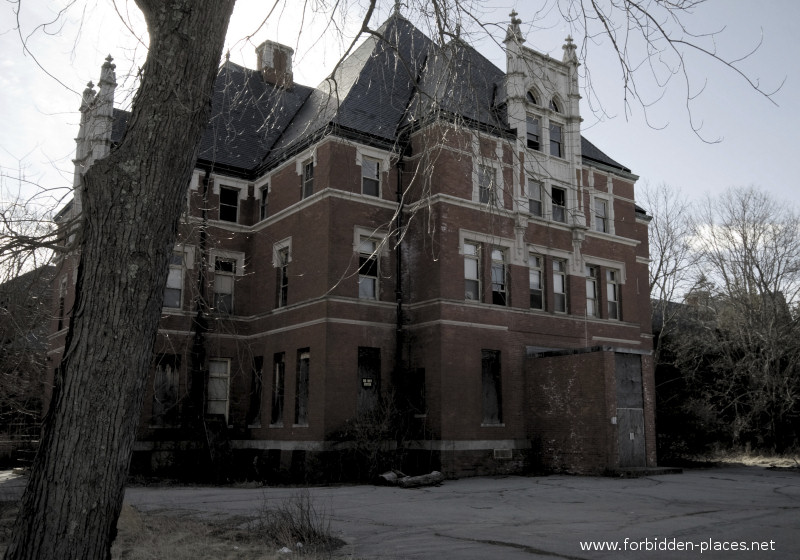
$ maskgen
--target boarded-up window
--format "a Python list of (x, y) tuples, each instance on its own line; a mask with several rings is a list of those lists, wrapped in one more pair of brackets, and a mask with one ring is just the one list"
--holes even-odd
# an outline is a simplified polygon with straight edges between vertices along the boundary
[(380, 374), (381, 360), (379, 348), (365, 347), (358, 347), (358, 386), (357, 413), (360, 415), (372, 412), (377, 409), (380, 393)]
[(230, 371), (230, 360), (226, 359), (211, 359), (209, 362), (209, 373), (207, 395), (207, 413), (213, 415), (223, 415), (227, 423)]
[(502, 424), (502, 399), (501, 382), (500, 351), (492, 350), (482, 350), (482, 384), (483, 424)]
[(309, 348), (298, 350), (296, 385), (295, 414), (295, 424), (302, 426), (308, 425), (309, 378), (310, 353)]
[(161, 354), (157, 357), (154, 378), (154, 387), (152, 409), (152, 423), (158, 426), (173, 425), (177, 423), (180, 359), (180, 355), (170, 354)]
[(283, 426), (284, 399), (285, 387), (285, 353), (277, 353), (274, 355), (273, 370), (273, 376), (271, 402), (271, 414), (270, 425), (275, 426)]
[(263, 356), (257, 356), (253, 358), (253, 365), (251, 377), (251, 387), (250, 402), (248, 414), (248, 425), (256, 425), (260, 426), (261, 420), (261, 409), (263, 378)]

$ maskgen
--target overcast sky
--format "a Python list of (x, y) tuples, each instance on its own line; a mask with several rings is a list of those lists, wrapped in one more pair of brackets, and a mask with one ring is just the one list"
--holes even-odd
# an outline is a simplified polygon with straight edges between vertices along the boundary
[[(690, 96), (700, 95), (687, 105), (687, 85), (681, 74), (674, 75), (665, 90), (658, 90), (643, 65), (638, 84), (641, 96), (650, 106), (646, 112), (634, 98), (625, 109), (620, 68), (606, 42), (590, 45), (588, 67), (597, 100), (585, 94), (581, 106), (584, 136), (640, 177), (640, 183), (668, 183), (694, 199), (717, 195), (730, 186), (759, 185), (778, 199), (795, 206), (800, 200), (793, 164), (800, 121), (798, 105), (800, 38), (793, 27), (800, 18), (800, 1), (711, 0), (685, 19), (695, 33), (722, 32), (702, 43), (727, 59), (739, 59), (761, 43), (758, 50), (736, 66), (770, 92), (784, 83), (771, 100), (755, 92), (739, 74), (702, 56), (687, 55)], [(97, 81), (101, 64), (109, 53), (116, 59), (118, 80), (117, 106), (129, 107), (133, 76), (144, 59), (144, 48), (131, 31), (145, 33), (131, 0), (97, 0), (79, 0), (55, 26), (37, 27), (52, 20), (63, 2), (23, 2), (19, 21), (30, 52), (24, 52), (13, 4), (4, 2), (0, 10), (0, 105), (4, 124), (0, 128), (0, 164), (4, 197), (18, 187), (15, 178), (22, 172), (26, 181), (65, 191), (72, 183), (72, 167), (79, 116), (80, 94), (88, 81)], [(268, 39), (288, 44), (295, 49), (295, 81), (316, 86), (334, 66), (348, 40), (333, 30), (326, 16), (299, 15), (295, 8), (305, 2), (289, 0), (290, 8), (274, 12), (264, 27), (257, 29), (271, 0), (238, 0), (225, 46), (234, 62), (255, 67), (254, 45)], [(485, 1), (482, 16), (498, 41), (502, 41), (512, 7), (518, 11), (527, 45), (561, 60), (563, 41), (569, 30), (553, 0)], [(483, 38), (476, 46), (501, 69), (505, 70), (505, 57), (498, 43)], [(385, 0), (371, 22), (375, 27), (388, 17), (395, 2)], [(337, 16), (336, 26), (354, 30), (360, 15), (353, 11), (346, 22)], [(643, 60), (645, 51), (633, 41), (630, 48)], [(653, 60), (661, 78), (667, 77), (657, 58)]]

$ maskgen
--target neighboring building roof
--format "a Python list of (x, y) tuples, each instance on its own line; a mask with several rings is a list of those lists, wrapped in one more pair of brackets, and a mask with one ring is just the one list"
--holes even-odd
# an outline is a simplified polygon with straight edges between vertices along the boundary
[[(458, 39), (439, 46), (396, 12), (372, 35), (342, 61), (332, 77), (315, 88), (294, 84), (288, 90), (265, 82), (260, 72), (227, 61), (221, 66), (214, 87), (211, 118), (200, 145), (199, 160), (244, 176), (255, 174), (299, 152), (322, 136), (331, 133), (388, 149), (394, 144), (405, 127), (434, 118), (458, 119), (498, 134), (515, 134), (509, 128), (505, 110), (505, 73), (475, 50)], [(629, 169), (612, 159), (585, 138), (580, 137), (583, 160), (596, 162), (629, 173)], [(118, 142), (124, 134), (128, 113), (115, 109), (112, 140)]]

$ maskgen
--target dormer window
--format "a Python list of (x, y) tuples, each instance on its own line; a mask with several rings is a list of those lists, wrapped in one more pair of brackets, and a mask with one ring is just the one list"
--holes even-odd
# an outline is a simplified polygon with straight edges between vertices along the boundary
[(557, 103), (555, 99), (551, 99), (549, 106), (550, 110), (554, 112), (559, 113), (561, 112)]

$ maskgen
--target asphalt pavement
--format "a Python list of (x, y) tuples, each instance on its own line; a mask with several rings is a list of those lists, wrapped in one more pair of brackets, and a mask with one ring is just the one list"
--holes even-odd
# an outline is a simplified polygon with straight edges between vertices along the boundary
[[(362, 559), (614, 559), (618, 558), (667, 559), (800, 559), (800, 473), (788, 470), (771, 470), (760, 467), (728, 466), (632, 479), (569, 476), (507, 477), (485, 477), (446, 481), (441, 486), (413, 489), (371, 486), (316, 487), (307, 489), (314, 505), (330, 514), (332, 530), (348, 544), (341, 554)], [(165, 511), (203, 516), (249, 516), (307, 491), (303, 489), (279, 487), (137, 487), (127, 488), (125, 502), (142, 511)], [(22, 479), (0, 476), (0, 500), (19, 493)]]

